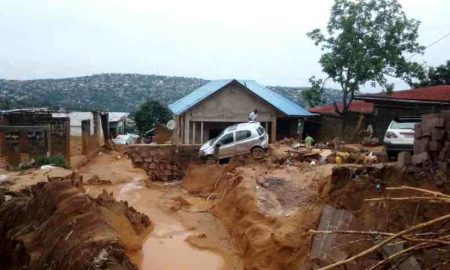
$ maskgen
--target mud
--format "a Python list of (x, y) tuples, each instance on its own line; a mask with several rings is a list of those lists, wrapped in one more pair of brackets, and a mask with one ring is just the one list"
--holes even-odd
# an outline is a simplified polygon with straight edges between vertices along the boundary
[[(346, 227), (352, 230), (371, 230), (394, 232), (450, 212), (449, 205), (411, 202), (366, 202), (365, 199), (387, 196), (421, 195), (410, 191), (386, 191), (385, 187), (407, 185), (450, 193), (450, 183), (448, 178), (437, 173), (433, 175), (416, 169), (399, 169), (387, 164), (363, 165), (352, 164), (338, 165), (334, 164), (314, 165), (297, 158), (288, 152), (289, 148), (276, 146), (264, 160), (258, 161), (243, 157), (235, 158), (227, 165), (195, 165), (188, 168), (182, 181), (167, 183), (149, 181), (144, 170), (133, 168), (130, 159), (114, 151), (96, 157), (77, 171), (87, 182), (83, 188), (74, 181), (54, 181), (48, 184), (39, 182), (73, 175), (71, 171), (56, 169), (45, 172), (38, 170), (22, 173), (11, 173), (2, 178), (10, 192), (0, 197), (4, 202), (1, 209), (19, 218), (5, 222), (0, 216), (0, 233), (7, 236), (9, 242), (0, 243), (1, 258), (8, 258), (7, 265), (16, 270), (20, 265), (18, 258), (25, 255), (27, 264), (45, 266), (55, 261), (61, 269), (82, 269), (87, 262), (90, 267), (100, 261), (114, 269), (217, 269), (226, 270), (257, 269), (266, 270), (315, 269), (359, 252), (375, 242), (357, 237), (338, 237), (327, 244), (333, 252), (323, 258), (314, 258), (310, 247), (315, 238), (309, 231), (318, 228), (324, 213), (329, 210), (351, 216)], [(413, 254), (424, 269), (439, 261), (449, 260), (450, 249), (444, 248)], [(77, 223), (73, 224), (63, 219), (61, 232), (53, 225), (62, 215), (48, 214), (50, 206), (36, 198), (44, 191), (50, 195), (48, 199), (56, 205), (55, 213), (74, 213)], [(375, 252), (347, 266), (347, 269), (366, 269), (384, 257), (380, 252)], [(437, 232), (450, 230), (447, 223), (431, 228)], [(150, 217), (153, 223), (145, 227), (146, 219), (139, 212)], [(73, 245), (67, 245), (65, 238), (69, 234), (69, 240), (76, 236)], [(88, 250), (87, 255), (76, 250), (81, 246)], [(67, 202), (72, 201), (82, 206), (80, 210)], [(5, 226), (9, 226), (10, 234), (3, 233)], [(70, 259), (63, 262), (56, 255)], [(55, 190), (44, 190), (56, 184)], [(19, 249), (10, 248), (22, 242)], [(91, 241), (89, 246), (83, 246), (84, 241)], [(63, 183), (69, 187), (56, 188)], [(125, 202), (117, 203), (113, 198)], [(146, 235), (150, 227), (154, 230)], [(353, 240), (357, 244), (347, 244)]]
[(180, 183), (163, 184), (146, 181), (147, 177), (145, 171), (133, 168), (131, 162), (128, 158), (118, 158), (113, 151), (92, 161), (88, 165), (81, 168), (79, 172), (88, 177), (95, 174), (100, 178), (110, 180), (112, 184), (103, 186), (93, 185), (85, 185), (88, 192), (94, 196), (100, 193), (105, 189), (113, 193), (117, 199), (126, 201), (137, 210), (150, 216), (154, 225), (154, 229), (143, 244), (142, 251), (134, 256), (134, 261), (138, 261), (139, 269), (163, 269), (172, 270), (184, 269), (188, 270), (207, 269), (239, 270), (243, 268), (243, 264), (232, 244), (228, 232), (221, 222), (212, 216), (208, 211), (213, 202), (200, 197), (194, 196), (182, 189)]
[(74, 175), (67, 177), (59, 177), (49, 178), (49, 183), (39, 183), (19, 191), (6, 191), (0, 203), (0, 265), (5, 269), (137, 269), (134, 263), (129, 258), (141, 248), (144, 237), (152, 228), (152, 224), (147, 216), (140, 213), (130, 207), (124, 202), (117, 202), (110, 194), (103, 192), (95, 199), (85, 193), (81, 181)]
[(246, 269), (297, 269), (305, 259), (308, 253), (309, 229), (316, 227), (320, 216), (322, 207), (319, 203), (319, 198), (318, 194), (321, 180), (331, 173), (331, 167), (325, 166), (321, 168), (305, 165), (303, 171), (296, 167), (287, 166), (276, 170), (269, 170), (266, 164), (262, 163), (235, 167), (233, 164), (222, 166), (212, 165), (197, 166), (189, 168), (183, 181), (183, 187), (193, 194), (197, 194), (215, 202), (211, 207), (211, 211), (224, 225), (230, 233), (233, 244), (243, 259)]

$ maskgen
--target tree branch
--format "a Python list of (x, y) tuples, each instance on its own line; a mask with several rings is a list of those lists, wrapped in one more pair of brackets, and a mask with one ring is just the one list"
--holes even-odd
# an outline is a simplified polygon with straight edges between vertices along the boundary
[(439, 246), (441, 246), (438, 244), (421, 243), (403, 250), (398, 252), (379, 262), (373, 266), (366, 270), (373, 270), (395, 259), (408, 255), (409, 252), (415, 251), (432, 248)]
[[(394, 236), (397, 235), (393, 233), (374, 231), (364, 231), (340, 230), (318, 231), (314, 230), (310, 230), (309, 233), (314, 234), (350, 234), (365, 235), (386, 236)], [(437, 243), (446, 245), (450, 245), (450, 241), (446, 241), (445, 239), (450, 238), (447, 236), (442, 238), (436, 239), (422, 238), (418, 238), (410, 236), (403, 236), (399, 237), (402, 238), (406, 240), (414, 242), (418, 242)]]
[(428, 190), (426, 189), (417, 188), (408, 186), (402, 186), (398, 187), (387, 187), (386, 190), (413, 190), (422, 192), (432, 194), (435, 196), (438, 196), (450, 199), (450, 195), (445, 194), (440, 192)]
[(450, 214), (448, 214), (420, 224), (414, 226), (404, 230), (382, 241), (368, 249), (365, 250), (351, 257), (346, 259), (329, 265), (319, 269), (320, 270), (325, 270), (334, 268), (341, 265), (346, 264), (375, 251), (379, 248), (395, 239), (400, 237), (411, 232), (427, 227), (428, 227), (437, 223), (445, 220), (450, 219)]
[(424, 197), (416, 196), (412, 196), (410, 197), (391, 197), (375, 198), (365, 199), (364, 201), (370, 202), (373, 201), (397, 201), (416, 200), (428, 200), (429, 202), (440, 203), (450, 203), (450, 198), (434, 197)]

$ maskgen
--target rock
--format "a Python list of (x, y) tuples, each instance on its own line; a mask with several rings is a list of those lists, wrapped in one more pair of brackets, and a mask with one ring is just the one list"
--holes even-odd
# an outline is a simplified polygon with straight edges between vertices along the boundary
[(425, 162), (430, 160), (430, 156), (429, 156), (428, 152), (424, 152), (422, 153), (413, 155), (412, 157), (412, 161), (413, 165), (417, 165), (422, 164)]
[(398, 166), (404, 168), (402, 167), (406, 167), (411, 164), (411, 153), (407, 151), (403, 151), (398, 154), (397, 163)]

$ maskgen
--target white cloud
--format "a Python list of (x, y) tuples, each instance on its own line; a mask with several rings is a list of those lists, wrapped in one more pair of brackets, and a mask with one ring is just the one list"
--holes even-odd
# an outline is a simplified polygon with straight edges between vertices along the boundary
[[(0, 62), (0, 77), (21, 79), (32, 78), (65, 77), (107, 72), (130, 72), (203, 77), (211, 79), (220, 78), (252, 78), (271, 85), (305, 85), (311, 75), (320, 75), (321, 68), (317, 62), (321, 52), (305, 34), (316, 27), (325, 28), (333, 0), (315, 1), (264, 1), (246, 0), (212, 1), (200, 0), (184, 1), (168, 0), (164, 1), (142, 0), (74, 0), (68, 1), (46, 0), (0, 0)], [(450, 29), (450, 22), (446, 14), (450, 7), (450, 2), (443, 0), (428, 1), (422, 0), (402, 0), (402, 4), (408, 15), (422, 20), (420, 39), (423, 44), (428, 44)], [(433, 65), (441, 64), (450, 57), (448, 50), (450, 38), (428, 49), (424, 56), (417, 56), (416, 60), (424, 60)]]

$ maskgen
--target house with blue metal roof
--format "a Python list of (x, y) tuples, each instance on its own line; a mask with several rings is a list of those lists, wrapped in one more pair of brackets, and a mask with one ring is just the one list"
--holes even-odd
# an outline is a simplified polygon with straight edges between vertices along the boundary
[(177, 126), (176, 132), (181, 143), (192, 144), (201, 144), (216, 136), (226, 127), (233, 124), (247, 121), (249, 113), (255, 109), (259, 110), (257, 120), (267, 131), (272, 141), (286, 137), (293, 137), (298, 136), (299, 125), (305, 117), (313, 115), (299, 105), (262, 85), (253, 80), (240, 80), (232, 79), (230, 80), (219, 80), (211, 81), (182, 98), (169, 105), (169, 108), (174, 115)]

